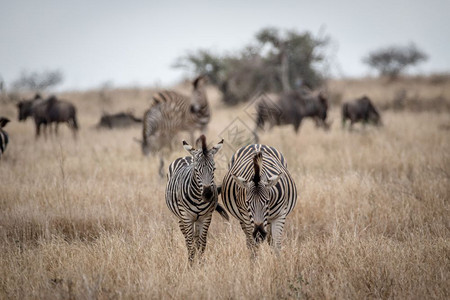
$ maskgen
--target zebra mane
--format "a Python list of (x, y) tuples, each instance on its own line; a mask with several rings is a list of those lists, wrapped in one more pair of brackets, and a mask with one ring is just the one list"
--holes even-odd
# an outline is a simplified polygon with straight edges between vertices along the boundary
[(150, 106), (151, 107), (155, 106), (159, 104), (168, 102), (173, 101), (173, 98), (176, 97), (177, 93), (172, 91), (167, 90), (163, 90), (163, 91), (157, 93), (152, 96), (152, 102)]
[(262, 162), (262, 152), (258, 151), (255, 155), (253, 159), (254, 169), (254, 175), (253, 180), (255, 184), (258, 184), (261, 178), (260, 170), (260, 166)]
[(207, 148), (206, 139), (205, 135), (201, 135), (200, 138), (201, 143), (202, 147), (203, 154), (206, 156), (207, 154)]

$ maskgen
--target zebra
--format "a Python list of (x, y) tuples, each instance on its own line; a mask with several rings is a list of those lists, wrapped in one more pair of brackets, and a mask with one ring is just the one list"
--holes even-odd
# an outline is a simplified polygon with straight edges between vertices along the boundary
[(9, 121), (10, 123), (10, 120), (6, 118), (2, 117), (0, 117), (0, 158), (1, 158), (6, 149), (9, 139), (7, 132), (3, 130), (3, 126), (4, 128)]
[[(200, 130), (203, 135), (206, 132), (207, 126), (210, 121), (211, 113), (204, 86), (205, 76), (199, 76), (193, 82), (193, 91), (190, 97), (182, 95), (173, 91), (162, 91), (153, 96), (153, 102), (151, 106), (145, 113), (143, 119), (143, 136), (142, 141), (138, 140), (141, 144), (143, 154), (146, 156), (152, 153), (158, 153), (167, 148), (171, 151), (173, 138), (181, 131), (186, 131), (190, 132), (192, 142), (195, 130)], [(162, 178), (164, 162), (161, 155), (159, 173)]]
[(239, 220), (242, 229), (246, 236), (247, 245), (254, 257), (258, 246), (266, 239), (278, 254), (281, 247), (281, 239), (286, 217), (294, 209), (297, 199), (297, 191), (295, 183), (287, 169), (287, 164), (282, 154), (273, 147), (259, 144), (251, 144), (238, 149), (233, 155), (230, 162), (228, 171), (223, 180), (222, 189), (222, 198), (224, 205), (230, 214)]
[(188, 251), (188, 260), (192, 264), (197, 253), (201, 257), (206, 247), (207, 232), (211, 222), (213, 210), (217, 210), (225, 219), (229, 219), (228, 215), (224, 209), (218, 203), (218, 190), (214, 180), (214, 171), (215, 169), (214, 156), (221, 148), (223, 144), (223, 139), (217, 144), (210, 149), (207, 148), (205, 135), (202, 135), (199, 139), (201, 142), (201, 149), (196, 149), (183, 140), (183, 147), (192, 155), (176, 159), (171, 163), (167, 177), (168, 181), (165, 194), (166, 202), (169, 209), (179, 220), (179, 226), (185, 238), (186, 244)]

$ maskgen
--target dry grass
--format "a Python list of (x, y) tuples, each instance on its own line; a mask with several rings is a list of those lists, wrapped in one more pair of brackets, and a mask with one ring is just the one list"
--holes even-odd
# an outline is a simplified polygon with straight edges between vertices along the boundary
[(450, 75), (443, 74), (425, 77), (421, 76), (400, 78), (394, 81), (387, 78), (371, 78), (348, 80), (334, 80), (329, 83), (329, 88), (331, 100), (336, 104), (363, 96), (367, 95), (377, 103), (380, 108), (384, 110), (389, 109), (414, 111), (418, 112), (423, 111), (433, 111), (437, 112), (444, 111), (450, 112)]
[[(105, 107), (111, 112), (132, 107), (140, 114), (147, 105), (151, 90), (114, 91), (107, 105), (100, 103), (97, 91), (64, 95), (79, 107), (81, 130), (76, 143), (65, 127), (60, 138), (35, 141), (32, 123), (9, 123), (7, 129), (11, 137), (11, 143), (0, 165), (0, 298), (37, 298), (41, 299), (64, 298), (174, 298), (178, 299), (307, 298), (321, 299), (328, 298), (353, 299), (367, 298), (448, 299), (450, 295), (450, 186), (450, 142), (448, 128), (450, 121), (448, 113), (426, 112), (384, 112), (383, 119), (385, 126), (379, 130), (368, 128), (349, 133), (341, 130), (337, 121), (329, 133), (316, 130), (310, 121), (304, 123), (298, 136), (293, 136), (293, 128), (279, 128), (262, 135), (262, 142), (277, 146), (285, 155), (300, 192), (298, 205), (288, 218), (280, 257), (276, 257), (267, 246), (263, 246), (259, 258), (252, 263), (245, 245), (244, 237), (235, 219), (228, 223), (214, 215), (204, 260), (192, 268), (187, 267), (187, 253), (182, 235), (164, 202), (164, 180), (157, 178), (157, 159), (142, 157), (139, 147), (131, 139), (140, 135), (140, 128), (112, 131), (99, 131), (92, 129)], [(237, 115), (243, 124), (253, 124), (241, 108), (225, 108), (217, 101), (217, 92), (210, 89), (214, 114), (208, 139), (218, 139), (219, 132), (226, 139), (234, 138), (227, 126)], [(2, 114), (16, 120), (14, 106), (2, 104)], [(338, 108), (334, 107), (331, 114), (335, 120), (339, 119)], [(231, 151), (224, 148), (221, 166)], [(185, 154), (181, 148), (168, 159)], [(350, 95), (359, 93), (358, 89), (345, 91)], [(224, 174), (224, 168), (219, 168), (217, 178)]]

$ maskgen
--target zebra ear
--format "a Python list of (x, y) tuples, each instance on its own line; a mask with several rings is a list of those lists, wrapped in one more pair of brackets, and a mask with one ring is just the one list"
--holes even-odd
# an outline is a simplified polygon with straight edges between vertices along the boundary
[(192, 153), (196, 150), (184, 140), (183, 141), (183, 145), (184, 149), (192, 155), (194, 155), (194, 153)]
[(274, 175), (267, 179), (267, 181), (263, 182), (263, 183), (266, 188), (270, 188), (277, 184), (279, 180), (280, 179), (282, 174), (277, 174), (279, 175)]
[(223, 145), (224, 140), (223, 138), (220, 142), (213, 147), (211, 148), (210, 152), (213, 156), (214, 155), (221, 149)]
[(246, 180), (245, 179), (245, 178), (238, 176), (232, 175), (233, 178), (240, 187), (246, 189), (248, 184)]

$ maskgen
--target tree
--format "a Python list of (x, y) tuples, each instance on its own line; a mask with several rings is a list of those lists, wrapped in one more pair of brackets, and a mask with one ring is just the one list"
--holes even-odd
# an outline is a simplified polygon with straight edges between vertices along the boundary
[(300, 81), (311, 87), (317, 87), (322, 83), (323, 79), (318, 67), (325, 60), (325, 56), (322, 51), (329, 44), (329, 37), (314, 37), (310, 32), (299, 33), (294, 30), (289, 30), (283, 33), (274, 27), (269, 27), (258, 32), (256, 36), (256, 40), (264, 46), (269, 44), (270, 48), (267, 59), (267, 62), (278, 66), (281, 85), (283, 91), (287, 91), (298, 85)]
[(12, 82), (12, 86), (13, 90), (20, 91), (24, 91), (41, 92), (53, 87), (54, 87), (63, 82), (63, 73), (59, 70), (47, 70), (49, 71), (37, 72), (36, 71), (32, 72), (22, 71), (18, 79)]
[(184, 56), (180, 57), (174, 65), (174, 67), (186, 69), (196, 74), (205, 73), (209, 75), (211, 83), (217, 86), (222, 93), (224, 102), (231, 104), (249, 100), (252, 94), (256, 92), (273, 92), (288, 91), (295, 87), (301, 82), (312, 88), (319, 86), (323, 81), (323, 77), (319, 69), (325, 58), (322, 51), (328, 44), (328, 37), (323, 38), (315, 37), (308, 32), (300, 33), (294, 30), (280, 32), (277, 28), (270, 27), (263, 29), (256, 34), (254, 41), (241, 50), (231, 54), (219, 55), (203, 49), (191, 52)]
[(387, 76), (395, 78), (403, 72), (407, 68), (415, 65), (428, 59), (428, 56), (421, 50), (417, 48), (415, 44), (412, 43), (407, 46), (392, 46), (379, 49), (369, 53), (367, 57), (363, 58), (364, 63), (378, 71), (380, 75)]

